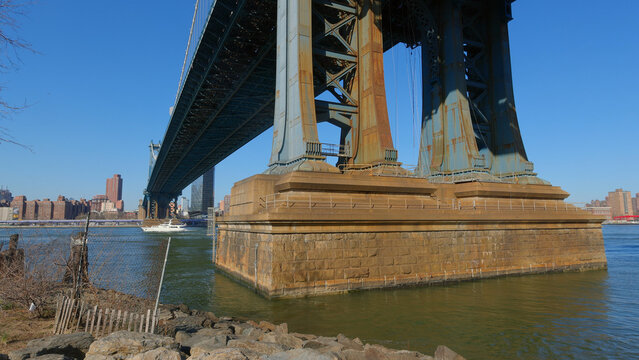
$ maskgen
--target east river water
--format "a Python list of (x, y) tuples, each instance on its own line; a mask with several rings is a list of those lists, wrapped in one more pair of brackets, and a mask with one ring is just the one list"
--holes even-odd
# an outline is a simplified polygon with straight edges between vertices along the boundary
[[(173, 235), (161, 301), (168, 303), (185, 303), (193, 308), (212, 311), (217, 314), (275, 322), (287, 322), (291, 331), (331, 336), (342, 333), (349, 337), (359, 337), (366, 342), (383, 344), (387, 347), (416, 350), (432, 355), (438, 344), (444, 344), (470, 359), (639, 359), (639, 226), (627, 225), (604, 226), (604, 237), (609, 270), (508, 277), (419, 288), (365, 291), (339, 295), (268, 301), (247, 288), (215, 272), (211, 259), (211, 240), (205, 234), (204, 229)], [(137, 228), (91, 229), (93, 236), (108, 235), (120, 248), (118, 256), (112, 261), (131, 262), (132, 269), (146, 257), (158, 259), (157, 243), (165, 237), (146, 234)], [(25, 237), (67, 237), (73, 229), (0, 229), (0, 241), (7, 239), (10, 233), (19, 232)]]

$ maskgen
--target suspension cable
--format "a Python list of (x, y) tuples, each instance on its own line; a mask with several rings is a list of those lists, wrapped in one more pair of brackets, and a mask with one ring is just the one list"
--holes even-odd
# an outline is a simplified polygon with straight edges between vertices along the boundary
[(196, 0), (195, 8), (190, 29), (189, 36), (186, 49), (182, 67), (176, 95), (175, 99), (174, 104), (177, 104), (178, 99), (182, 85), (183, 78), (189, 51), (196, 19), (197, 14), (198, 12), (199, 0)]

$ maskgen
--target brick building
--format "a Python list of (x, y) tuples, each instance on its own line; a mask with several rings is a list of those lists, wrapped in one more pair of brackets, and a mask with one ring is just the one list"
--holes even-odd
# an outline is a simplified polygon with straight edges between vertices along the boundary
[(16, 196), (11, 202), (10, 206), (17, 209), (17, 220), (23, 220), (26, 208), (26, 203), (27, 199), (26, 196), (22, 195), (20, 196)]
[(24, 218), (28, 220), (36, 220), (37, 218), (38, 210), (37, 201), (33, 200), (29, 201), (26, 201), (25, 205), (25, 209)]
[(123, 211), (122, 192), (123, 180), (120, 174), (114, 174), (113, 177), (106, 180), (106, 195), (107, 199), (115, 205), (118, 211)]
[(51, 199), (46, 198), (41, 201), (37, 201), (38, 207), (38, 217), (37, 215), (38, 220), (51, 220), (53, 217), (53, 202), (49, 200)]
[(622, 216), (635, 215), (631, 194), (629, 191), (625, 191), (622, 189), (617, 189), (613, 192), (609, 192), (607, 199), (608, 206), (611, 206), (612, 217)]

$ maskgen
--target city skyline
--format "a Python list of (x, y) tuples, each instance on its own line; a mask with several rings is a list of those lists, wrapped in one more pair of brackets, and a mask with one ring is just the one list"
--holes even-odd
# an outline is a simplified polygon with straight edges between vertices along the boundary
[[(159, 4), (151, 8), (138, 3), (88, 4), (90, 17), (82, 14), (73, 1), (61, 1), (54, 4), (42, 3), (29, 8), (28, 17), (22, 20), (22, 35), (40, 54), (23, 53), (20, 69), (6, 73), (3, 96), (13, 103), (29, 103), (28, 107), (4, 124), (18, 141), (32, 147), (33, 153), (16, 146), (2, 144), (2, 152), (10, 158), (11, 171), (0, 180), (15, 194), (25, 194), (30, 199), (43, 198), (58, 193), (77, 199), (100, 193), (106, 176), (119, 172), (128, 181), (123, 196), (126, 210), (134, 210), (146, 184), (148, 164), (147, 143), (163, 137), (175, 95), (193, 9), (191, 4)], [(632, 109), (633, 76), (623, 76), (623, 69), (632, 69), (632, 60), (639, 52), (632, 38), (638, 26), (631, 16), (639, 10), (639, 4), (630, 1), (622, 2), (613, 9), (593, 2), (590, 6), (575, 6), (582, 3), (541, 1), (513, 3), (514, 20), (510, 25), (515, 99), (527, 153), (540, 177), (572, 194), (568, 201), (583, 202), (602, 197), (612, 188), (639, 189), (639, 170), (619, 156), (639, 129), (638, 113)], [(394, 143), (399, 152), (399, 160), (406, 164), (416, 164), (421, 109), (419, 84), (415, 85), (419, 56), (408, 56), (411, 51), (400, 46), (385, 54), (388, 107)], [(267, 168), (272, 133), (270, 129), (217, 166), (215, 188), (217, 195), (228, 194), (233, 183)], [(90, 135), (99, 133), (117, 139), (119, 146), (96, 146)], [(320, 139), (335, 144), (336, 132), (320, 123)], [(68, 171), (75, 163), (84, 163), (82, 171)], [(105, 32), (114, 18), (120, 27)], [(142, 22), (138, 15), (143, 12), (149, 15)], [(539, 29), (539, 18), (544, 18), (545, 26)], [(187, 187), (181, 195), (188, 197), (190, 192)], [(59, 141), (67, 136), (75, 141)], [(583, 37), (590, 41), (573, 41)], [(620, 41), (605, 41), (613, 37)]]

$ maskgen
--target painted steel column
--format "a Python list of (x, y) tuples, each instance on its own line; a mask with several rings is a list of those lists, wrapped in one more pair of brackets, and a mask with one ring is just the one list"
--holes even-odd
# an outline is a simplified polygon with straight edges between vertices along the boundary
[[(441, 34), (440, 56), (442, 60), (439, 77), (441, 84), (441, 92), (438, 84), (433, 81), (423, 81), (423, 112), (422, 133), (418, 174), (423, 176), (434, 175), (446, 175), (477, 170), (484, 171), (474, 135), (466, 85), (463, 46), (463, 33), (460, 2), (456, 1), (440, 1), (439, 21)], [(431, 79), (430, 69), (424, 69), (425, 79)]]
[(393, 146), (388, 115), (384, 81), (382, 29), (381, 0), (364, 0), (360, 3), (358, 25), (358, 47), (359, 111), (357, 135), (351, 161), (356, 164), (370, 164), (396, 162), (397, 158), (397, 153)]
[(295, 161), (307, 158), (323, 159), (319, 155), (307, 154), (307, 144), (319, 143), (317, 131), (313, 83), (312, 44), (311, 38), (312, 32), (312, 0), (278, 0), (276, 87), (275, 112), (272, 153), (269, 167), (285, 166)]
[(491, 100), (494, 117), (493, 122), (493, 131), (494, 135), (492, 147), (493, 158), (491, 170), (492, 174), (499, 176), (525, 175), (534, 176), (532, 163), (528, 161), (520, 131), (515, 107), (508, 32), (508, 18), (506, 12), (506, 5), (504, 1), (491, 1), (490, 6), (488, 26), (489, 46), (491, 50), (490, 77)]

